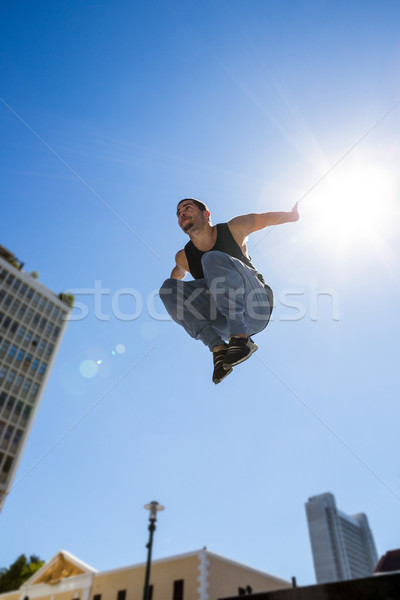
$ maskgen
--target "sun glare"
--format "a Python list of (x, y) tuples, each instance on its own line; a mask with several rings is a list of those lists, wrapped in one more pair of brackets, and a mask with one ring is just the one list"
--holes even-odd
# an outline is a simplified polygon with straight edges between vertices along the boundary
[(309, 208), (313, 210), (313, 228), (317, 236), (322, 238), (323, 243), (335, 243), (336, 248), (348, 248), (353, 245), (362, 246), (366, 243), (371, 242), (384, 233), (394, 215), (395, 195), (395, 181), (389, 172), (382, 168), (367, 166), (351, 169), (339, 169), (318, 186)]

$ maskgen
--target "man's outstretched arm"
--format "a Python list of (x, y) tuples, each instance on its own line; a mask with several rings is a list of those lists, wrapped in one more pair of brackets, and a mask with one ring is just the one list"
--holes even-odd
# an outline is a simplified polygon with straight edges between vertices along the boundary
[(241, 233), (244, 237), (256, 231), (263, 229), (267, 227), (291, 222), (295, 222), (299, 220), (298, 203), (296, 203), (291, 211), (287, 212), (278, 212), (252, 213), (235, 217), (229, 221), (230, 230), (236, 230)]

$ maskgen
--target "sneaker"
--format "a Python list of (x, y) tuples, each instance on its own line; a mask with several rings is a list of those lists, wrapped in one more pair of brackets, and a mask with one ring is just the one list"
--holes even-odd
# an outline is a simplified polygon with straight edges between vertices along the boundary
[(233, 370), (232, 367), (225, 368), (223, 362), (224, 364), (224, 359), (228, 349), (228, 345), (225, 343), (225, 348), (217, 351), (213, 352), (213, 356), (214, 368), (212, 379), (213, 383), (217, 384), (220, 382)]
[(232, 367), (248, 359), (258, 348), (258, 347), (253, 341), (250, 337), (245, 338), (237, 336), (232, 336), (230, 339), (228, 348), (223, 359), (223, 367), (229, 372), (232, 368)]

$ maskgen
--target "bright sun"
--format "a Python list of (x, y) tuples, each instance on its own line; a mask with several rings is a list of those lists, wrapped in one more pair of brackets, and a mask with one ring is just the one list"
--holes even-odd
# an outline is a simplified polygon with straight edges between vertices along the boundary
[(394, 179), (388, 171), (380, 167), (368, 165), (355, 168), (338, 168), (323, 181), (318, 186), (309, 199), (305, 198), (304, 203), (309, 203), (308, 208), (313, 212), (312, 217), (314, 233), (325, 243), (334, 242), (337, 249), (347, 249), (353, 245), (362, 246), (366, 243), (376, 241), (379, 237), (384, 236), (385, 230), (391, 224), (394, 214), (396, 188)]

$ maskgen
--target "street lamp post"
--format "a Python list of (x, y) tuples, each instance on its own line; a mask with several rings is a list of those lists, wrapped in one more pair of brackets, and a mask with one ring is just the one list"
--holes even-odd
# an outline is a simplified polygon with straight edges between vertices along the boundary
[(156, 528), (157, 512), (165, 509), (158, 502), (153, 501), (143, 507), (150, 511), (149, 522), (149, 540), (146, 546), (148, 550), (144, 589), (143, 600), (150, 600), (149, 596), (150, 588), (149, 584), (150, 578), (151, 560), (153, 539), (153, 535)]

